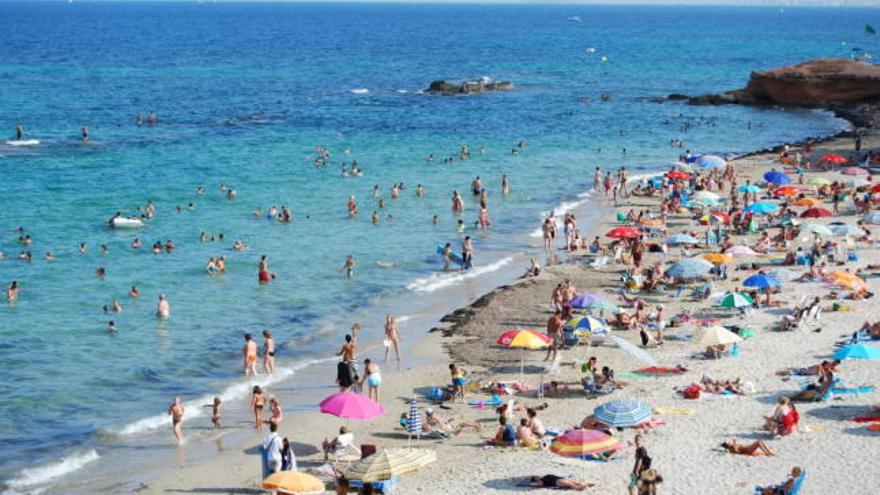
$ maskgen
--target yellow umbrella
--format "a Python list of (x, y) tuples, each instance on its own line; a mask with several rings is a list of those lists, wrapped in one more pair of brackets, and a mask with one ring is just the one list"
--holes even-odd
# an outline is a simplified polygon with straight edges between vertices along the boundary
[(822, 201), (814, 198), (802, 198), (792, 203), (797, 206), (812, 207), (822, 204)]
[(853, 274), (844, 272), (832, 272), (827, 279), (829, 283), (849, 289), (864, 289), (868, 287), (868, 285), (866, 281)]
[(706, 328), (703, 332), (698, 342), (701, 347), (727, 345), (739, 342), (743, 340), (741, 337), (721, 326), (716, 325)]
[(731, 256), (721, 253), (709, 253), (702, 256), (705, 260), (717, 265), (718, 264), (724, 264), (733, 262), (733, 258)]
[(369, 456), (351, 465), (345, 473), (348, 479), (360, 481), (367, 483), (387, 480), (397, 476), (415, 471), (437, 460), (436, 454), (433, 450), (425, 449), (384, 449), (374, 454)]
[(282, 493), (293, 495), (304, 495), (321, 494), (325, 492), (325, 485), (321, 480), (309, 474), (296, 471), (281, 471), (273, 474), (263, 480), (262, 487), (268, 490), (273, 490)]

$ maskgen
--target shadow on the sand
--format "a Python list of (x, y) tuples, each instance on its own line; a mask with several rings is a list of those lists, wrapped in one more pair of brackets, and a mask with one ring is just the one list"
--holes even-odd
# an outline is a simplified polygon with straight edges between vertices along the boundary
[(218, 487), (214, 488), (204, 488), (182, 489), (166, 489), (165, 491), (169, 493), (190, 493), (207, 494), (230, 495), (244, 494), (247, 495), (262, 495), (267, 492), (264, 490), (251, 488), (231, 487)]
[(869, 406), (861, 405), (845, 405), (841, 406), (835, 405), (826, 405), (828, 406), (817, 408), (806, 412), (804, 414), (821, 419), (837, 420), (844, 421), (849, 420), (854, 417), (868, 414), (870, 410)]
[(845, 428), (843, 431), (848, 434), (860, 436), (871, 437), (877, 438), (880, 437), (880, 432), (870, 431), (867, 424), (862, 424), (864, 425), (849, 428)]
[(483, 486), (490, 489), (508, 491), (533, 491), (534, 488), (526, 486), (518, 486), (516, 485), (525, 479), (524, 477), (512, 477), (508, 478), (504, 478), (489, 480), (483, 483)]

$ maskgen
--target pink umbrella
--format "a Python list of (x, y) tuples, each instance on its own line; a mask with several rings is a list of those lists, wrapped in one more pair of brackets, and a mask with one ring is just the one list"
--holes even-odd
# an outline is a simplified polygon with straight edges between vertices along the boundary
[(868, 171), (862, 168), (858, 167), (848, 167), (844, 169), (843, 169), (842, 173), (846, 175), (868, 175)]
[(382, 406), (368, 398), (358, 394), (350, 392), (341, 392), (332, 395), (326, 398), (319, 404), (321, 412), (343, 418), (362, 420), (370, 419), (384, 414), (384, 410)]
[(746, 246), (741, 245), (737, 245), (730, 248), (724, 251), (727, 254), (734, 256), (749, 255), (753, 255), (758, 254), (753, 250)]

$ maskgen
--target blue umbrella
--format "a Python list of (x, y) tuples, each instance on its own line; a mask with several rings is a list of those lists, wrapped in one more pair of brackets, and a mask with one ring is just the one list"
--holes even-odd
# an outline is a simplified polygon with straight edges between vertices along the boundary
[(744, 286), (749, 287), (753, 287), (762, 289), (766, 289), (780, 286), (780, 282), (776, 279), (769, 275), (761, 273), (758, 273), (747, 278), (743, 283)]
[(863, 220), (868, 223), (872, 224), (876, 224), (880, 223), (880, 211), (874, 210), (867, 213), (863, 216)]
[(726, 161), (722, 158), (717, 156), (711, 155), (704, 155), (696, 160), (696, 164), (701, 167), (713, 169), (717, 168), (721, 168), (726, 165)]
[(594, 409), (594, 416), (597, 421), (609, 426), (616, 427), (630, 427), (640, 425), (652, 418), (652, 407), (645, 403), (628, 399), (617, 399), (605, 403), (599, 406)]
[(738, 191), (740, 192), (753, 193), (758, 193), (762, 191), (760, 187), (750, 184), (746, 185), (743, 185), (738, 187)]
[(666, 243), (670, 245), (685, 244), (699, 244), (700, 240), (697, 239), (688, 234), (676, 234), (671, 236), (666, 239)]
[(773, 170), (773, 171), (766, 172), (763, 176), (766, 181), (778, 185), (782, 185), (791, 183), (791, 180), (788, 176), (781, 172)]
[(785, 281), (790, 281), (796, 279), (801, 275), (793, 271), (782, 268), (769, 272), (769, 276), (770, 276), (780, 282)]
[(766, 214), (773, 213), (779, 210), (780, 207), (776, 204), (772, 203), (758, 202), (759, 203), (754, 203), (745, 208), (745, 211), (750, 212), (761, 214)]
[(845, 346), (837, 350), (833, 355), (833, 359), (837, 360), (850, 359), (880, 359), (880, 348), (859, 344)]
[(666, 272), (669, 276), (686, 279), (699, 277), (709, 272), (714, 266), (709, 262), (699, 258), (688, 258), (679, 262), (674, 265)]
[(693, 155), (685, 159), (686, 163), (693, 163), (700, 159), (703, 155)]

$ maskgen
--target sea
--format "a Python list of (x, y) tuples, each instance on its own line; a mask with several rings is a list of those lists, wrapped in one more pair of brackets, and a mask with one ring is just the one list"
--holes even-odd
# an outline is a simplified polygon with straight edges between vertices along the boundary
[[(547, 212), (576, 212), (585, 231), (604, 209), (592, 189), (593, 170), (627, 167), (631, 176), (650, 174), (686, 151), (732, 155), (848, 129), (850, 124), (821, 110), (698, 106), (660, 100), (669, 93), (701, 94), (743, 87), (752, 71), (818, 58), (862, 56), (878, 49), (878, 39), (864, 32), (864, 22), (880, 17), (877, 9), (514, 5), (331, 4), (91, 2), (0, 1), (0, 252), (0, 284), (20, 283), (19, 302), (0, 306), (0, 493), (115, 493), (136, 490), (158, 472), (217, 454), (208, 448), (181, 460), (165, 412), (173, 396), (183, 397), (193, 445), (247, 437), (246, 397), (253, 383), (298, 394), (291, 409), (305, 411), (333, 390), (333, 355), (352, 323), (361, 322), (364, 342), (380, 343), (383, 315), (396, 314), (410, 349), (442, 314), (523, 273), (529, 256), (542, 256), (538, 227)], [(271, 330), (279, 344), (277, 374), (251, 381), (241, 377), (242, 334)], [(444, 97), (424, 91), (433, 80), (480, 80), (511, 81), (513, 90)], [(475, 269), (443, 273), (436, 245), (450, 242), (457, 251), (465, 234), (474, 238)], [(137, 216), (149, 200), (157, 211), (141, 230), (113, 230), (106, 223), (115, 212)], [(207, 428), (207, 403), (218, 395), (235, 421), (218, 435)], [(490, 228), (474, 228), (479, 203), (469, 185), (478, 175), (489, 195)], [(277, 278), (266, 286), (257, 282), (257, 265), (264, 254)], [(204, 270), (209, 257), (225, 256), (229, 273), (212, 276)], [(265, 217), (271, 206), (289, 206), (294, 220), (284, 224)], [(158, 321), (154, 309), (159, 293), (170, 300), (171, 318)], [(467, 210), (458, 216), (450, 208), (453, 190), (463, 194)], [(33, 145), (10, 145), (19, 122)], [(358, 263), (351, 281), (339, 271), (350, 254)], [(174, 253), (152, 254), (151, 244), (173, 240)], [(352, 194), (361, 213), (350, 219), (345, 205)], [(363, 176), (343, 175), (355, 160)], [(389, 197), (392, 185), (405, 185), (398, 200)], [(116, 299), (124, 306), (120, 313), (103, 310)], [(501, 195), (502, 174), (510, 179), (510, 194)], [(231, 249), (236, 238), (249, 246), (245, 252)], [(463, 144), (471, 149), (468, 161), (458, 156)], [(135, 122), (154, 113), (156, 125)], [(133, 285), (141, 292), (138, 300), (126, 295)], [(18, 259), (24, 250), (33, 252), (32, 262)], [(89, 141), (80, 139), (81, 126), (89, 127)], [(386, 204), (379, 209), (374, 185)], [(222, 188), (237, 192), (231, 201)]]

